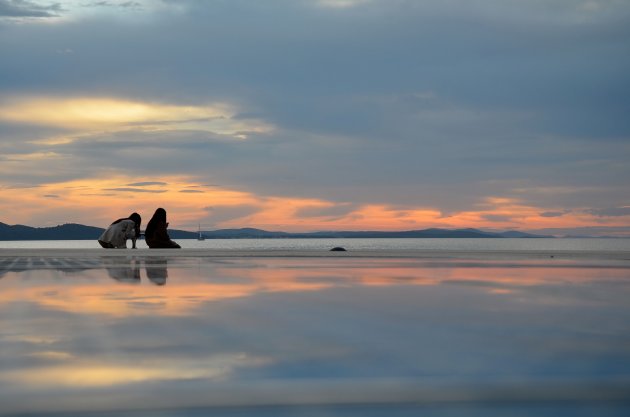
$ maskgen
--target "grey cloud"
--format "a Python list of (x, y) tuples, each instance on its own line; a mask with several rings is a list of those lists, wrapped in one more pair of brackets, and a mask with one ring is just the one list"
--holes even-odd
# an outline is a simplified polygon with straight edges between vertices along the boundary
[(6, 188), (13, 189), (23, 189), (36, 188), (40, 187), (40, 185), (34, 184), (15, 184), (8, 187)]
[(630, 215), (630, 206), (623, 207), (616, 207), (596, 209), (591, 209), (586, 212), (593, 214), (597, 216), (604, 217), (611, 217), (626, 216)]
[(199, 190), (187, 189), (186, 189), (178, 191), (181, 193), (204, 193), (204, 191)]
[(84, 193), (79, 195), (83, 196), (113, 196), (116, 194), (110, 193)]
[(165, 190), (154, 190), (139, 188), (125, 187), (121, 187), (119, 188), (108, 188), (103, 190), (106, 191), (110, 191), (127, 192), (148, 193), (163, 193), (167, 191)]
[(257, 207), (249, 205), (233, 205), (231, 206), (211, 206), (203, 208), (208, 212), (205, 220), (215, 225), (217, 225), (223, 222), (240, 218), (256, 213), (261, 209)]
[(570, 210), (566, 210), (564, 211), (552, 211), (539, 213), (540, 216), (543, 217), (560, 217), (570, 213), (572, 212)]
[(168, 184), (164, 182), (154, 181), (149, 181), (145, 182), (140, 182), (128, 184), (126, 185), (132, 187), (136, 187), (149, 186), (158, 185), (163, 186)]
[(96, 1), (91, 3), (85, 4), (84, 7), (111, 7), (128, 8), (137, 9), (142, 8), (142, 4), (138, 2), (134, 1), (119, 2), (107, 1)]
[(47, 17), (56, 17), (61, 10), (61, 7), (59, 3), (49, 4), (45, 6), (33, 1), (23, 0), (0, 0), (0, 18), (5, 17), (38, 17), (42, 18)]
[(51, 194), (47, 194), (45, 195), (44, 196), (44, 197), (49, 198), (59, 198), (59, 195)]
[(329, 217), (338, 218), (348, 214), (357, 209), (359, 206), (355, 204), (338, 204), (333, 206), (327, 207), (321, 207), (317, 206), (313, 207), (305, 207), (297, 211), (296, 215), (300, 217)]
[(502, 222), (513, 221), (515, 217), (511, 216), (501, 215), (500, 215), (489, 214), (481, 216), (485, 219), (494, 222)]

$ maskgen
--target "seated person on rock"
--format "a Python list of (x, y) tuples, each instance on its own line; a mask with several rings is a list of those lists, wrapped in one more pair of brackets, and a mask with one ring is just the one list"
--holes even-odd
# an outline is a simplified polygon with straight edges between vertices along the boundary
[(127, 239), (132, 239), (132, 248), (136, 250), (136, 241), (140, 236), (141, 216), (137, 213), (133, 212), (128, 218), (122, 218), (115, 221), (105, 230), (98, 240), (99, 244), (104, 248), (127, 248), (126, 243)]
[(149, 248), (181, 248), (180, 245), (170, 239), (167, 230), (169, 224), (166, 220), (166, 211), (162, 208), (158, 208), (147, 225), (145, 233), (145, 240)]

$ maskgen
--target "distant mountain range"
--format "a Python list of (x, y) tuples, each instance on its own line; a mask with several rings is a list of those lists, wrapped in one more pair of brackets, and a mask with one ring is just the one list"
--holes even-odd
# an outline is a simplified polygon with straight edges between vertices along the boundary
[(11, 226), (0, 222), (0, 240), (76, 240), (97, 239), (105, 229), (77, 224), (67, 224), (51, 227), (36, 228), (22, 225), (15, 225)]
[[(457, 229), (453, 230), (436, 228), (420, 230), (402, 231), (327, 231), (303, 233), (295, 233), (268, 231), (252, 228), (241, 228), (239, 229), (223, 229), (211, 231), (202, 231), (202, 235), (207, 239), (243, 239), (247, 238), (264, 239), (293, 238), (549, 238), (554, 236), (535, 235), (517, 231), (495, 232), (488, 232), (475, 229)], [(43, 227), (39, 228), (21, 225), (15, 225), (11, 226), (0, 222), (0, 240), (6, 241), (13, 240), (96, 240), (105, 229), (101, 228), (71, 223), (52, 227)], [(173, 229), (168, 231), (172, 239), (196, 239), (199, 233)]]
[[(97, 240), (99, 236), (103, 233), (104, 228), (95, 227), (72, 223), (50, 227), (33, 227), (21, 225), (15, 225), (11, 226), (0, 222), (0, 241), (19, 240)], [(197, 238), (198, 234), (196, 233), (178, 230), (169, 230), (170, 236), (174, 239), (190, 239)]]
[(549, 236), (535, 235), (516, 231), (498, 232), (487, 232), (474, 229), (456, 229), (454, 230), (433, 228), (431, 229), (404, 231), (326, 231), (302, 233), (275, 232), (252, 228), (243, 228), (239, 229), (223, 229), (219, 230), (202, 232), (203, 236), (207, 238), (509, 238), (532, 238), (551, 237)]

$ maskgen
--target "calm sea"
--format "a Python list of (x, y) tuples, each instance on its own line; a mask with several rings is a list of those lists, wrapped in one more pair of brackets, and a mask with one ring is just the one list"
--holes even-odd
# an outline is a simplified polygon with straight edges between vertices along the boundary
[[(630, 251), (630, 239), (595, 238), (581, 239), (470, 239), (460, 238), (420, 239), (410, 238), (406, 239), (209, 239), (202, 241), (187, 239), (175, 239), (183, 248), (208, 249), (247, 250), (328, 250), (336, 246), (341, 246), (349, 250), (482, 250), (486, 251), (499, 250), (559, 250), (596, 251)], [(0, 241), (0, 248), (66, 249), (87, 248), (100, 248), (96, 240), (64, 240), (62, 241)], [(138, 241), (138, 248), (147, 248), (144, 241)]]

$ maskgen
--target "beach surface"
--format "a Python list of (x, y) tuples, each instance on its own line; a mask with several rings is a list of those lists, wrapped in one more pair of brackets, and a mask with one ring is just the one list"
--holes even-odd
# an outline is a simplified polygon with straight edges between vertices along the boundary
[(74, 411), (86, 415), (202, 415), (220, 411), (222, 415), (394, 416), (423, 415), (447, 416), (472, 415), (628, 415), (630, 400), (630, 252), (558, 251), (238, 251), (195, 249), (168, 250), (40, 249), (1, 249), (0, 254), (0, 415), (63, 415)]
[(441, 250), (356, 250), (349, 251), (305, 250), (239, 250), (217, 249), (108, 249), (97, 249), (93, 248), (79, 249), (25, 249), (0, 249), (0, 257), (78, 257), (105, 256), (109, 257), (146, 256), (165, 256), (170, 258), (187, 257), (234, 258), (262, 257), (289, 258), (312, 258), (316, 257), (327, 258), (406, 258), (429, 259), (570, 259), (613, 260), (630, 261), (630, 251), (566, 250)]

